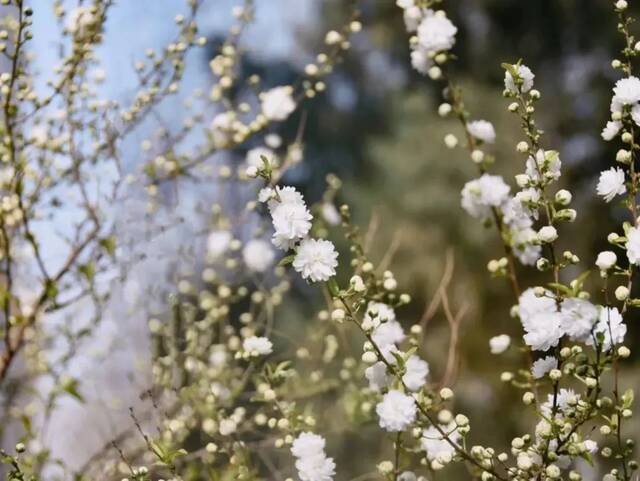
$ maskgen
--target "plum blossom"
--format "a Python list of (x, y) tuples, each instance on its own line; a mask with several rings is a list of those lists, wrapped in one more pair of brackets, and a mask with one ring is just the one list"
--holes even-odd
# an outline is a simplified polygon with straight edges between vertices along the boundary
[(243, 259), (245, 264), (250, 271), (259, 272), (265, 272), (271, 265), (275, 258), (275, 254), (270, 244), (262, 239), (250, 239), (245, 245), (242, 252)]
[(298, 247), (293, 263), (294, 269), (301, 274), (303, 278), (312, 282), (326, 281), (337, 273), (335, 270), (338, 264), (337, 260), (338, 254), (334, 246), (330, 241), (322, 239), (304, 239)]
[(376, 412), (379, 417), (379, 424), (381, 428), (389, 432), (399, 432), (403, 431), (415, 421), (417, 410), (415, 400), (410, 396), (396, 390), (390, 390), (376, 406)]
[(511, 341), (511, 337), (505, 334), (493, 337), (489, 340), (490, 350), (491, 354), (500, 354), (506, 351), (510, 345)]
[[(517, 70), (518, 75), (522, 81), (520, 88), (521, 93), (527, 93), (533, 87), (535, 75), (533, 73), (527, 66), (523, 65), (517, 65), (519, 66), (514, 66)], [(510, 72), (507, 70), (505, 73), (505, 80), (504, 78), (505, 89), (513, 93), (518, 93), (518, 88), (514, 79)]]
[(533, 363), (532, 368), (532, 374), (534, 379), (541, 379), (549, 372), (553, 369), (556, 369), (558, 365), (557, 359), (553, 356), (548, 356), (543, 358), (538, 359)]
[(293, 90), (291, 86), (280, 86), (271, 89), (263, 93), (261, 97), (261, 106), (262, 112), (267, 119), (274, 121), (281, 121), (286, 120), (296, 107), (296, 103), (292, 96)]
[(425, 384), (429, 371), (429, 366), (427, 362), (421, 359), (416, 355), (412, 355), (407, 360), (405, 365), (406, 371), (402, 378), (402, 380), (409, 390), (413, 391), (417, 391)]
[(626, 192), (625, 181), (625, 173), (621, 168), (613, 167), (609, 169), (601, 172), (597, 186), (597, 194), (603, 197), (606, 202), (612, 201), (617, 195), (621, 195)]
[(627, 237), (627, 241), (625, 245), (627, 251), (627, 255), (629, 262), (636, 265), (640, 265), (640, 228), (633, 227), (628, 230)]
[(484, 120), (474, 120), (476, 121), (471, 121), (466, 124), (467, 129), (473, 137), (486, 143), (494, 143), (496, 136), (495, 130), (491, 122)]

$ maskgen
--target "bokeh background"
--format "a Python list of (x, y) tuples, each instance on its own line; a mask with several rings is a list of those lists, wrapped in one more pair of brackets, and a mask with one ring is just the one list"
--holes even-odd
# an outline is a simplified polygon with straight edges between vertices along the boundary
[[(408, 41), (401, 13), (393, 0), (361, 0), (363, 31), (353, 39), (353, 48), (328, 81), (326, 94), (306, 104), (305, 162), (288, 173), (286, 181), (299, 187), (312, 202), (320, 198), (327, 173), (336, 173), (346, 184), (338, 200), (350, 204), (357, 222), (366, 227), (374, 216), (379, 224), (373, 250), (381, 258), (394, 246), (390, 267), (414, 302), (399, 313), (407, 322), (418, 320), (437, 289), (450, 251), (456, 262), (450, 293), (455, 306), (470, 306), (461, 328), (460, 373), (456, 381), (460, 408), (472, 418), (474, 440), (504, 447), (525, 425), (515, 391), (499, 383), (499, 373), (513, 365), (513, 359), (489, 355), (488, 338), (503, 333), (519, 336), (519, 327), (507, 314), (514, 301), (504, 280), (489, 280), (485, 263), (501, 254), (496, 234), (466, 216), (459, 206), (459, 192), (465, 182), (475, 176), (476, 170), (462, 150), (448, 150), (442, 140), (447, 132), (461, 133), (455, 121), (437, 117), (438, 86), (410, 69)], [(595, 255), (606, 246), (606, 234), (619, 226), (626, 213), (616, 205), (604, 203), (594, 195), (598, 172), (612, 164), (616, 152), (599, 137), (609, 115), (610, 90), (617, 76), (609, 64), (621, 47), (610, 0), (451, 0), (444, 5), (458, 28), (454, 74), (466, 90), (466, 100), (474, 118), (492, 120), (497, 130), (495, 171), (510, 179), (522, 169), (522, 158), (514, 152), (520, 133), (501, 96), (503, 72), (499, 63), (522, 60), (536, 72), (536, 86), (542, 93), (538, 114), (546, 148), (559, 149), (563, 163), (562, 186), (573, 193), (579, 218), (562, 232), (563, 242), (584, 260), (570, 275), (591, 267)], [(135, 311), (149, 282), (170, 282), (176, 246), (189, 239), (199, 221), (194, 220), (149, 245), (154, 268), (139, 267), (115, 301), (99, 336), (72, 367), (86, 381), (84, 406), (71, 400), (61, 406), (50, 427), (51, 434), (64, 427), (67, 437), (46, 440), (58, 455), (78, 465), (116, 432), (121, 424), (130, 422), (126, 407), (138, 403), (139, 386), (149, 379), (144, 369), (149, 356), (145, 319)], [(249, 28), (242, 44), (250, 51), (242, 68), (248, 74), (259, 72), (269, 86), (294, 81), (323, 42), (324, 33), (342, 22), (348, 13), (346, 0), (256, 0), (256, 23)], [(136, 85), (132, 65), (146, 47), (158, 48), (173, 36), (172, 17), (185, 8), (180, 0), (125, 0), (118, 3), (107, 23), (102, 57), (107, 75), (104, 94), (114, 99), (130, 94)], [(195, 54), (185, 81), (184, 91), (212, 82), (208, 63), (229, 27), (233, 1), (215, 0), (201, 13), (200, 28), (211, 40), (208, 48)], [(365, 459), (379, 459), (387, 447), (373, 443), (367, 427), (331, 440), (343, 449), (335, 453), (343, 480), (369, 470)], [(54, 31), (49, 0), (33, 0), (36, 66), (44, 73), (53, 68)], [(449, 333), (444, 319), (437, 318), (429, 324), (426, 353), (435, 377), (442, 373)], [(314, 292), (301, 283), (294, 291), (299, 307), (278, 322), (295, 330), (313, 312)], [(220, 194), (215, 185), (193, 187), (186, 199), (170, 204), (175, 214), (188, 216), (193, 203), (206, 202), (208, 193)], [(640, 387), (637, 355), (624, 367), (623, 384)], [(133, 171), (138, 163), (138, 145), (145, 135), (144, 126), (130, 145), (129, 168)], [(300, 119), (296, 114), (280, 129), (285, 139), (295, 138)], [(639, 333), (633, 311), (629, 319), (629, 346), (637, 345)], [(536, 282), (535, 272), (521, 271), (527, 286)], [(179, 108), (180, 98), (164, 107), (166, 115)], [(371, 453), (354, 459), (352, 448), (357, 444), (358, 454)], [(118, 356), (104, 356), (112, 348)]]

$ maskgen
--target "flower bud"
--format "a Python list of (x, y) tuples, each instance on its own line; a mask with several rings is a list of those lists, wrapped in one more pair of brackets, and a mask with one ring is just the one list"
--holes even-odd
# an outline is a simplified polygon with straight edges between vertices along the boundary
[(541, 228), (538, 233), (538, 237), (541, 242), (547, 243), (551, 243), (555, 241), (558, 237), (557, 231), (554, 226), (549, 225)]
[(614, 293), (615, 296), (617, 300), (621, 301), (625, 301), (629, 296), (629, 289), (625, 286), (621, 286), (617, 287)]
[(617, 351), (618, 355), (622, 358), (627, 358), (630, 356), (631, 352), (628, 347), (624, 346), (620, 346)]
[(602, 271), (606, 271), (610, 269), (615, 265), (617, 261), (617, 257), (615, 253), (611, 251), (603, 251), (598, 254), (595, 264)]
[(571, 201), (572, 199), (572, 195), (568, 190), (564, 189), (558, 191), (555, 195), (555, 202), (563, 206), (564, 206), (568, 205)]
[(438, 110), (438, 114), (442, 117), (446, 117), (452, 110), (452, 106), (448, 103), (443, 103), (439, 106)]
[(458, 144), (458, 140), (456, 136), (452, 134), (447, 134), (444, 139), (445, 144), (449, 149), (455, 148)]
[(473, 162), (477, 164), (481, 163), (484, 159), (484, 153), (481, 149), (476, 149), (471, 152), (471, 158)]
[(523, 141), (522, 141), (518, 143), (516, 147), (516, 150), (521, 153), (525, 153), (528, 152), (529, 146), (527, 142)]
[(627, 164), (631, 162), (632, 156), (630, 151), (623, 149), (619, 149), (616, 155), (616, 161), (620, 163)]

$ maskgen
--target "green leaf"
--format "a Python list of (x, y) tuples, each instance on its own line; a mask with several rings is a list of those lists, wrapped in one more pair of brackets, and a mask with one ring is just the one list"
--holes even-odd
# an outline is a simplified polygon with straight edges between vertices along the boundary
[(94, 279), (95, 275), (95, 266), (93, 262), (88, 262), (88, 263), (80, 265), (78, 269), (87, 279), (87, 280), (91, 281)]
[(327, 285), (329, 289), (329, 290), (334, 297), (338, 296), (340, 289), (336, 280), (333, 276), (332, 278), (331, 278), (327, 281)]
[(279, 261), (278, 266), (285, 266), (291, 264), (295, 258), (295, 255), (294, 254), (286, 256)]
[(110, 236), (108, 237), (100, 240), (100, 244), (112, 258), (115, 254), (116, 247), (117, 245), (115, 236)]
[(62, 387), (61, 385), (62, 390), (70, 395), (83, 404), (85, 401), (83, 397), (78, 390), (78, 385), (79, 383), (77, 379), (69, 378), (63, 382)]
[(623, 395), (622, 398), (622, 409), (626, 409), (630, 408), (633, 403), (634, 399), (634, 393), (633, 389), (627, 389)]

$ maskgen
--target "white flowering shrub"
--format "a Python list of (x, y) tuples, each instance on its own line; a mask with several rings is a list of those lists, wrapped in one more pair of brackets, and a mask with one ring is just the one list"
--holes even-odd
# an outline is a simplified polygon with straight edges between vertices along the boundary
[[(426, 480), (455, 463), (466, 469), (465, 476), (485, 481), (587, 479), (630, 481), (637, 478), (631, 419), (635, 392), (619, 380), (620, 365), (632, 354), (625, 342), (629, 321), (640, 302), (632, 293), (640, 258), (636, 132), (640, 126), (640, 81), (631, 71), (638, 51), (626, 0), (612, 4), (624, 46), (612, 67), (622, 75), (613, 88), (610, 117), (601, 138), (621, 145), (610, 168), (602, 172), (594, 192), (601, 202), (621, 201), (626, 216), (618, 232), (602, 233), (611, 247), (586, 262), (580, 259), (563, 233), (567, 223), (580, 222), (571, 192), (561, 187), (562, 155), (549, 146), (535, 116), (543, 94), (535, 88), (535, 73), (521, 61), (503, 64), (505, 106), (522, 130), (514, 152), (521, 169), (512, 182), (496, 173), (502, 162), (493, 152), (498, 133), (491, 122), (471, 115), (452, 69), (458, 29), (444, 11), (441, 0), (396, 0), (407, 30), (412, 67), (442, 92), (437, 114), (457, 119), (460, 129), (444, 136), (446, 147), (465, 149), (478, 174), (460, 187), (460, 210), (495, 231), (504, 250), (487, 265), (490, 277), (502, 279), (513, 297), (512, 317), (520, 333), (516, 338), (497, 331), (481, 342), (492, 355), (515, 354), (516, 363), (499, 377), (518, 396), (526, 425), (497, 418), (495, 424), (509, 424), (514, 434), (509, 445), (478, 444), (471, 419), (456, 404), (455, 385), (462, 310), (449, 300), (447, 274), (422, 320), (403, 319), (403, 307), (412, 302), (385, 260), (371, 255), (369, 233), (355, 223), (349, 204), (338, 203), (343, 185), (338, 176), (327, 175), (323, 195), (314, 203), (288, 181), (289, 170), (305, 162), (305, 118), (302, 114), (296, 138), (285, 141), (277, 129), (327, 89), (324, 79), (338, 68), (363, 26), (356, 6), (323, 40), (324, 47), (291, 85), (264, 85), (259, 75), (243, 75), (241, 35), (256, 13), (250, 0), (233, 11), (236, 23), (210, 63), (215, 82), (189, 94), (187, 119), (178, 128), (157, 128), (141, 143), (140, 160), (131, 171), (124, 161), (126, 138), (157, 115), (161, 105), (181, 90), (189, 51), (208, 44), (197, 28), (202, 1), (186, 0), (186, 13), (176, 16), (177, 36), (162, 52), (147, 51), (137, 64), (138, 90), (127, 102), (103, 99), (97, 86), (104, 78), (98, 51), (113, 3), (95, 0), (68, 11), (63, 3), (53, 2), (62, 43), (59, 64), (44, 96), (29, 54), (34, 11), (21, 0), (4, 0), (9, 15), (4, 18), (0, 47), (10, 66), (0, 77), (2, 104), (0, 235), (2, 345), (0, 349), (1, 453), (4, 475), (11, 480), (69, 479), (91, 480), (297, 479), (307, 481), (342, 479), (344, 453), (331, 441), (354, 430), (368, 429), (383, 447), (381, 458), (348, 444), (348, 457), (359, 455), (371, 469), (354, 479)], [(128, 227), (144, 225), (144, 237), (160, 236), (179, 221), (166, 203), (169, 197), (190, 191), (192, 179), (217, 185), (216, 195), (204, 194), (206, 225), (187, 246), (174, 246), (181, 266), (169, 274), (169, 285), (151, 281), (146, 305), (149, 345), (148, 385), (139, 390), (144, 406), (131, 407), (128, 425), (78, 467), (52, 455), (43, 438), (56, 406), (68, 397), (83, 402), (83, 379), (68, 368), (85, 341), (95, 336), (114, 289), (125, 282), (132, 265), (148, 255)], [(446, 359), (437, 360), (425, 349), (426, 323), (439, 308), (450, 329)], [(130, 205), (144, 193), (144, 210), (131, 209), (122, 223), (118, 207)], [(281, 321), (292, 312), (307, 317), (295, 327)], [(539, 283), (526, 286), (522, 271), (535, 270)], [(239, 163), (224, 153), (247, 152)], [(296, 295), (296, 290), (317, 293), (317, 297)], [(445, 366), (440, 374), (430, 363)]]

